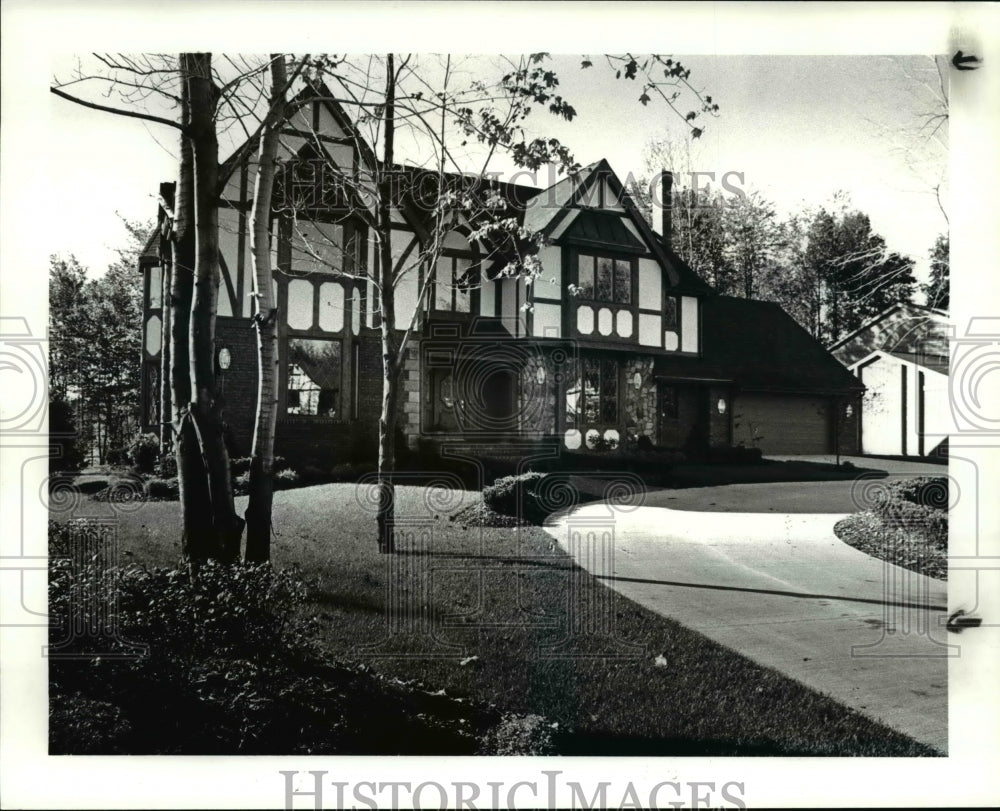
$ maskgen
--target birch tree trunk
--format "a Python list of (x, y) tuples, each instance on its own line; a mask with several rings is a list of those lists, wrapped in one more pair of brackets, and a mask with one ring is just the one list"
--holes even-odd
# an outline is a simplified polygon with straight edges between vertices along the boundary
[(378, 543), (380, 552), (391, 553), (395, 552), (394, 535), (394, 486), (391, 475), (395, 467), (395, 434), (398, 400), (398, 359), (395, 330), (395, 316), (391, 238), (392, 175), (394, 156), (395, 73), (393, 53), (387, 55), (387, 72), (385, 102), (385, 128), (383, 161), (379, 177), (377, 221), (379, 242), (378, 277), (382, 305), (381, 336), (383, 360), (383, 387), (382, 410), (379, 422), (379, 443), (377, 485), (379, 492), (377, 516)]
[(211, 512), (204, 541), (210, 557), (227, 562), (237, 560), (244, 522), (235, 512), (228, 455), (224, 442), (220, 403), (216, 396), (215, 365), (215, 328), (220, 272), (218, 254), (218, 144), (214, 116), (217, 89), (211, 75), (211, 53), (182, 54), (181, 64), (189, 86), (190, 117), (189, 130), (194, 162), (194, 200), (196, 253), (194, 289), (191, 312), (189, 361), (192, 384), (191, 422), (197, 434), (208, 480)]
[(260, 140), (251, 219), (251, 252), (254, 274), (254, 288), (256, 305), (255, 324), (258, 342), (258, 392), (249, 483), (249, 502), (245, 516), (247, 524), (246, 560), (254, 562), (268, 561), (270, 552), (273, 494), (273, 455), (277, 404), (278, 359), (277, 344), (276, 307), (273, 293), (269, 238), (276, 159), (278, 147), (280, 119), (275, 114), (283, 110), (287, 84), (284, 57), (278, 54), (271, 54), (271, 101), (268, 121), (264, 125)]
[(170, 308), (170, 381), (172, 397), (172, 418), (178, 474), (179, 496), (182, 511), (183, 553), (186, 558), (196, 563), (210, 558), (206, 521), (210, 521), (210, 500), (208, 483), (201, 457), (197, 433), (189, 417), (189, 409), (192, 396), (190, 364), (190, 325), (193, 296), (196, 249), (194, 205), (194, 166), (193, 147), (187, 132), (190, 122), (190, 102), (185, 58), (180, 61), (182, 109), (179, 174), (174, 206), (173, 260)]
[(161, 457), (168, 452), (172, 444), (172, 433), (171, 426), (172, 412), (171, 375), (172, 311), (172, 246), (166, 233), (167, 229), (164, 222), (160, 227), (161, 291), (161, 304), (163, 317), (161, 347), (160, 381), (159, 433)]

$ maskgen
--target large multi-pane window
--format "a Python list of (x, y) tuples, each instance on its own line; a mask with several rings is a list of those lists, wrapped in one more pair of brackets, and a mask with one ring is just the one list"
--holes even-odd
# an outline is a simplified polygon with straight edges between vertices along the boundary
[(306, 415), (336, 418), (341, 417), (342, 345), (340, 341), (291, 337), (287, 343), (286, 413), (293, 415)]
[(591, 426), (602, 425), (617, 425), (619, 418), (619, 374), (618, 363), (614, 360), (586, 357), (579, 359), (578, 374), (568, 382), (566, 393), (566, 403), (565, 420), (567, 428), (585, 429)]
[(585, 300), (623, 304), (632, 304), (633, 271), (631, 260), (580, 253), (578, 257), (578, 298)]

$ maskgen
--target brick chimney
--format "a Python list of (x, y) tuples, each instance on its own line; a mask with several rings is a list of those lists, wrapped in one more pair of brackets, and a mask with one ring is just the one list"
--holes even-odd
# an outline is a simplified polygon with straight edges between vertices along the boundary
[(672, 172), (664, 169), (661, 174), (661, 229), (663, 240), (668, 249), (672, 249), (672, 198), (673, 176)]

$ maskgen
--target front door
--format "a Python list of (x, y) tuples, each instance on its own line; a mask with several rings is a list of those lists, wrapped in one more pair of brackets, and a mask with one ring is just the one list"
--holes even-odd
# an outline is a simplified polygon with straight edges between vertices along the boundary
[(658, 406), (659, 432), (659, 445), (671, 448), (679, 448), (683, 443), (684, 438), (681, 431), (679, 403), (679, 389), (676, 384), (660, 382), (658, 386), (657, 398)]
[(704, 387), (698, 384), (679, 381), (663, 381), (658, 384), (657, 395), (659, 430), (659, 445), (669, 448), (686, 448), (694, 446), (700, 447), (707, 443), (706, 425), (707, 405)]

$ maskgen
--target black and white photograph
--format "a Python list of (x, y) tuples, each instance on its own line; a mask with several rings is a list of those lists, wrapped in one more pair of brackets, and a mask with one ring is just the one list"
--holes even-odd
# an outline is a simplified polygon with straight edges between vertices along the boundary
[[(999, 527), (994, 482), (1000, 433), (1000, 288), (995, 271), (996, 4), (930, 4), (922, 10), (879, 4), (317, 3), (221, 4), (4, 5), (0, 348), (2, 482), (3, 806), (11, 808), (621, 808), (996, 805)], [(32, 45), (57, 20), (62, 33)]]

